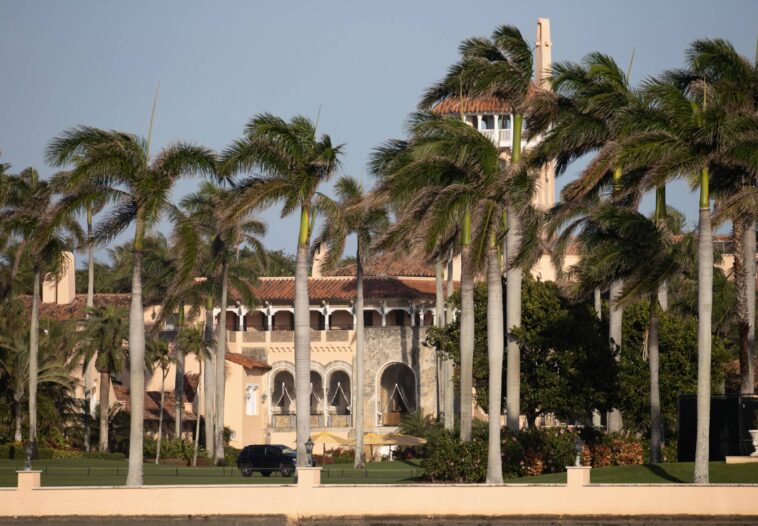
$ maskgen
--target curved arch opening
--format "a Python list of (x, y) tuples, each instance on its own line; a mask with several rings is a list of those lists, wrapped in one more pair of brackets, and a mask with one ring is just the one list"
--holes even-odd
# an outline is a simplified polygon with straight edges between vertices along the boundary
[(388, 426), (398, 426), (402, 418), (409, 413), (416, 411), (417, 407), (416, 379), (414, 371), (405, 363), (395, 362), (386, 367), (382, 373), (380, 381), (379, 406), (378, 411), (379, 425)]

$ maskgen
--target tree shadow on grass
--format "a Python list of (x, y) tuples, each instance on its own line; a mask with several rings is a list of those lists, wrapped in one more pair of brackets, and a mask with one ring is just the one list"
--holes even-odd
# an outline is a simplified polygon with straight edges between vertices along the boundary
[(660, 478), (664, 479), (671, 482), (680, 483), (686, 483), (687, 481), (673, 475), (659, 465), (651, 464), (647, 464), (642, 467), (648, 470), (653, 474)]

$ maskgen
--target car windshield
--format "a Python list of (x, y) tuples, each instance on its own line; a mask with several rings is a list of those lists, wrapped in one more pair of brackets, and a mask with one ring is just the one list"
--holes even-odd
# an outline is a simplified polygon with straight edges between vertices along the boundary
[(282, 453), (286, 455), (296, 455), (296, 451), (288, 447), (283, 447), (282, 449)]

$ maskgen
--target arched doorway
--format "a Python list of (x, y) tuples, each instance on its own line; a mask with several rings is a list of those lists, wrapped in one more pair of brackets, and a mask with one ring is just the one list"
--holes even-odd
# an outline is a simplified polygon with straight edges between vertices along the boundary
[(414, 372), (407, 364), (396, 362), (387, 366), (381, 374), (379, 385), (380, 392), (378, 399), (380, 405), (377, 410), (378, 425), (389, 426), (396, 426), (400, 424), (401, 417), (417, 410), (416, 377)]
[(281, 370), (274, 375), (272, 390), (272, 427), (277, 428), (291, 428), (295, 426), (295, 403), (296, 397), (294, 377), (290, 371), (286, 370)]
[(351, 382), (348, 373), (342, 370), (335, 370), (329, 377), (329, 383), (327, 393), (327, 402), (329, 410), (329, 427), (350, 427), (352, 424), (351, 418), (352, 412), (352, 401)]

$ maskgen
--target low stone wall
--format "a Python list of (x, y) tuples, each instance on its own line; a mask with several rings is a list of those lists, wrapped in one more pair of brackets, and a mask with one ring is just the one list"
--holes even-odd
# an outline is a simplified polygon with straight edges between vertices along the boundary
[(117, 487), (40, 487), (40, 472), (19, 472), (18, 488), (0, 489), (0, 517), (78, 516), (164, 516), (279, 516), (291, 519), (337, 517), (445, 516), (449, 517), (484, 516), (496, 517), (509, 516), (575, 517), (674, 516), (758, 517), (758, 485), (590, 485), (590, 468), (569, 468), (568, 481), (565, 485), (339, 485), (321, 485), (320, 468), (300, 468), (296, 485), (152, 486), (135, 488)]

